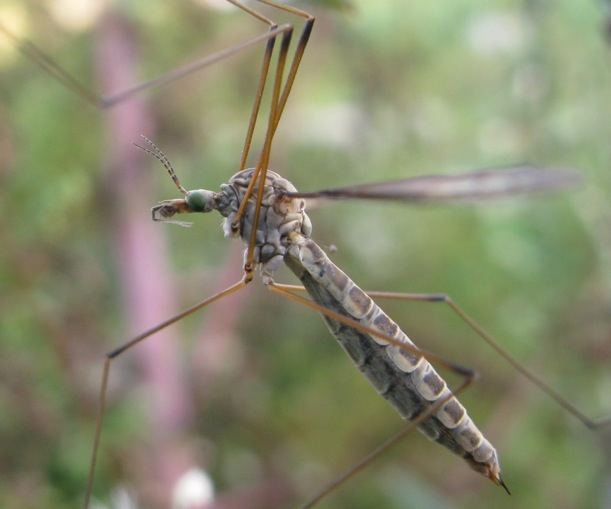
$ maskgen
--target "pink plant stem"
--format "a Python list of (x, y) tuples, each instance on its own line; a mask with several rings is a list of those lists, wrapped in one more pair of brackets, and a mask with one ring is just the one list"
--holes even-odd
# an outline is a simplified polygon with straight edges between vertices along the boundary
[[(176, 291), (167, 268), (171, 265), (168, 259), (164, 228), (151, 222), (149, 210), (154, 201), (153, 184), (155, 177), (151, 172), (150, 162), (133, 144), (143, 133), (154, 139), (154, 120), (143, 99), (136, 98), (114, 107), (108, 114), (107, 135), (108, 185), (114, 222), (110, 227), (112, 244), (117, 248), (115, 261), (118, 265), (127, 322), (128, 336), (133, 336), (169, 317), (176, 311)], [(145, 441), (146, 455), (138, 473), (146, 480), (146, 487), (140, 487), (155, 506), (168, 507), (170, 494), (177, 479), (193, 462), (183, 448), (176, 446), (184, 429), (189, 425), (191, 404), (188, 388), (182, 375), (179, 357), (180, 344), (176, 328), (169, 328), (142, 342), (126, 355), (136, 359), (142, 372), (141, 379), (150, 408), (150, 416), (140, 424), (142, 431), (138, 440)], [(113, 12), (106, 17), (101, 24), (98, 47), (97, 66), (104, 90), (120, 90), (138, 82), (134, 70), (136, 60), (133, 34), (126, 22)]]

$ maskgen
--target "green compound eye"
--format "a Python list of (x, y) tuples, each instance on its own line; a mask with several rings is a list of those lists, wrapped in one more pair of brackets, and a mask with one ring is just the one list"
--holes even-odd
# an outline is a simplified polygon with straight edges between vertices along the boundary
[(186, 198), (186, 202), (189, 208), (194, 212), (202, 212), (207, 211), (206, 208), (207, 203), (206, 194), (203, 190), (195, 190), (188, 193)]

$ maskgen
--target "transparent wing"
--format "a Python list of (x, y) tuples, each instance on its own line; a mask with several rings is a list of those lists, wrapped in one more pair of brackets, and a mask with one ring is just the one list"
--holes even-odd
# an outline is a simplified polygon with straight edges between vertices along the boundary
[(453, 175), (428, 175), (393, 181), (336, 188), (312, 192), (299, 192), (287, 194), (288, 196), (309, 198), (394, 200), (410, 202), (441, 202), (450, 203), (471, 202), (510, 196), (562, 190), (576, 186), (582, 181), (581, 177), (575, 170), (543, 168), (528, 164), (524, 164)]

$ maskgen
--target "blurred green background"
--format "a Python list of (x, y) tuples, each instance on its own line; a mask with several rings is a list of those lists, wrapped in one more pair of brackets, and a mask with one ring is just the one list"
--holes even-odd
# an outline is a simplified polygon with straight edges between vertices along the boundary
[[(611, 47), (605, 34), (607, 7), (603, 2), (470, 0), (302, 2), (294, 4), (317, 15), (313, 35), (275, 140), (271, 166), (303, 190), (530, 161), (549, 166), (579, 168), (585, 183), (572, 192), (460, 207), (413, 207), (399, 204), (345, 203), (311, 209), (315, 240), (323, 246), (338, 246), (333, 258), (364, 289), (403, 292), (447, 292), (510, 351), (589, 416), (611, 414), (611, 231), (609, 219), (611, 188)], [(237, 171), (263, 50), (261, 45), (106, 112), (96, 110), (25, 58), (0, 34), (0, 507), (60, 508), (80, 506), (86, 481), (104, 352), (241, 278), (241, 244), (223, 240), (219, 217), (196, 217), (192, 229), (151, 223), (150, 207), (161, 199), (180, 197), (161, 164), (131, 146), (145, 133), (168, 155), (185, 187), (215, 189)], [(218, 507), (294, 507), (402, 427), (402, 422), (351, 364), (314, 313), (270, 294), (258, 282), (138, 346), (113, 363), (94, 497), (105, 507), (132, 507), (116, 493), (129, 492), (136, 507), (169, 507), (176, 480), (191, 466), (203, 467), (214, 481)], [(380, 303), (418, 345), (480, 371), (482, 380), (461, 399), (498, 450), (511, 497), (467, 468), (463, 461), (415, 433), (318, 506), (355, 508), (540, 507), (569, 508), (610, 507), (610, 439), (590, 431), (514, 371), (442, 304)], [(39, 46), (93, 90), (116, 91), (263, 32), (266, 28), (231, 6), (206, 1), (39, 2), (1, 0), (0, 21)], [(263, 9), (281, 22), (301, 23), (295, 17)], [(288, 271), (281, 270), (276, 280), (295, 283)], [(253, 156), (262, 141), (258, 132)]]

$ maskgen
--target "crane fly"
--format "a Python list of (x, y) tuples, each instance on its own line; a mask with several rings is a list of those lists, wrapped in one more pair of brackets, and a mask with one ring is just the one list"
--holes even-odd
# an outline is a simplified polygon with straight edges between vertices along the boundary
[[(303, 23), (296, 47), (291, 57), (289, 50), (293, 29), (292, 25), (279, 25), (241, 3), (230, 2), (269, 26), (269, 32), (162, 78), (101, 99), (90, 94), (60, 68), (42, 57), (43, 53), (32, 45), (22, 45), (22, 50), (75, 92), (101, 107), (110, 107), (125, 101), (142, 90), (166, 83), (255, 45), (265, 44), (263, 65), (238, 171), (218, 192), (203, 189), (190, 191), (183, 187), (168, 158), (147, 137), (138, 147), (158, 159), (166, 168), (183, 198), (167, 200), (152, 208), (153, 221), (188, 225), (173, 218), (181, 214), (218, 211), (224, 218), (223, 230), (226, 237), (241, 238), (245, 245), (244, 274), (240, 281), (145, 332), (107, 354), (101, 390), (99, 418), (97, 422), (86, 503), (95, 489), (95, 473), (112, 360), (150, 336), (193, 313), (242, 289), (254, 279), (256, 271), (260, 271), (265, 286), (273, 292), (309, 307), (320, 313), (332, 334), (379, 393), (410, 423), (407, 428), (306, 502), (304, 507), (311, 507), (415, 428), (463, 458), (469, 466), (509, 492), (500, 474), (501, 466), (495, 449), (473, 422), (456, 396), (470, 385), (476, 376), (475, 372), (416, 346), (371, 299), (375, 292), (364, 292), (339, 268), (311, 238), (312, 227), (305, 210), (306, 200), (362, 199), (393, 200), (408, 202), (469, 202), (514, 195), (564, 189), (575, 184), (576, 178), (572, 172), (542, 169), (528, 164), (456, 175), (425, 176), (396, 181), (305, 192), (300, 192), (287, 180), (268, 168), (273, 140), (284, 111), (314, 24), (314, 18), (302, 10), (265, 0), (259, 2), (301, 18)], [(598, 426), (504, 351), (481, 326), (445, 295), (400, 295), (378, 293), (379, 297), (446, 303), (479, 335), (513, 366), (587, 426), (593, 428)], [(271, 95), (263, 145), (254, 168), (246, 168), (265, 90)], [(451, 390), (432, 367), (431, 361), (463, 376), (463, 382)], [(283, 262), (297, 277), (304, 287), (281, 284), (273, 280), (276, 271)], [(304, 288), (310, 299), (300, 296)], [(277, 63), (271, 60), (277, 51)]]

